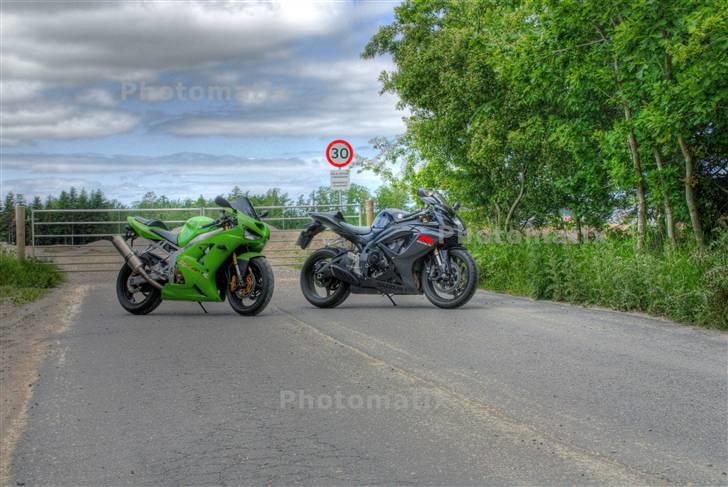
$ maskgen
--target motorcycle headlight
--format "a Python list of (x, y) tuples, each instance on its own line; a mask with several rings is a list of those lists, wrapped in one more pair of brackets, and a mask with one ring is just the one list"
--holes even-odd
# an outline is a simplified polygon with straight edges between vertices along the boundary
[(259, 235), (254, 233), (250, 230), (246, 228), (244, 232), (244, 235), (245, 239), (250, 240), (257, 240), (261, 238)]

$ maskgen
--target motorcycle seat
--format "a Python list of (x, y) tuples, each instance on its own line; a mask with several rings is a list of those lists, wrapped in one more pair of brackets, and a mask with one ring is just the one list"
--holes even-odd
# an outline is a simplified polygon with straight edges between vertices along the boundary
[(177, 241), (178, 234), (170, 231), (167, 231), (157, 227), (152, 227), (151, 230), (154, 233), (162, 237), (166, 240), (170, 242), (175, 245), (178, 245), (178, 239)]
[(158, 219), (149, 219), (138, 216), (133, 217), (139, 222), (145, 225), (152, 227), (156, 227), (161, 228), (165, 230), (169, 230), (168, 226), (162, 221)]
[(369, 227), (363, 227), (352, 225), (343, 221), (339, 223), (341, 227), (351, 233), (358, 235), (366, 235), (372, 232), (372, 229)]

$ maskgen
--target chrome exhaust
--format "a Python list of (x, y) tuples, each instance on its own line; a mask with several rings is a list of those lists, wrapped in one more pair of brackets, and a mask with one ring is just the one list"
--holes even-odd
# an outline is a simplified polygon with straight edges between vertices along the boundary
[(148, 275), (144, 269), (144, 265), (142, 261), (125, 241), (121, 236), (113, 236), (111, 240), (114, 246), (134, 272), (138, 274), (147, 281), (150, 285), (159, 290), (161, 290), (163, 286), (159, 282), (155, 281)]

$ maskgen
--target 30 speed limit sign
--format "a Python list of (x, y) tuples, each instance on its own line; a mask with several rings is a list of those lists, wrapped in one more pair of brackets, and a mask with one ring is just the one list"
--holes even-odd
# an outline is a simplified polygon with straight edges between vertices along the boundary
[(353, 160), (354, 152), (351, 145), (345, 140), (338, 139), (333, 141), (327, 146), (326, 153), (326, 158), (331, 165), (338, 168), (342, 168), (348, 165)]

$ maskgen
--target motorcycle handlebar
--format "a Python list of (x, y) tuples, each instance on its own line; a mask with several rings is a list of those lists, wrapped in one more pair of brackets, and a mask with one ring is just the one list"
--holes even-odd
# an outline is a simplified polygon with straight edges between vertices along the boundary
[(232, 218), (228, 217), (229, 216), (226, 216), (219, 218), (208, 224), (203, 226), (202, 228), (208, 228), (222, 225), (228, 221), (232, 221)]

